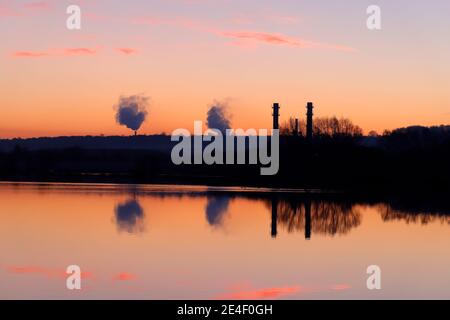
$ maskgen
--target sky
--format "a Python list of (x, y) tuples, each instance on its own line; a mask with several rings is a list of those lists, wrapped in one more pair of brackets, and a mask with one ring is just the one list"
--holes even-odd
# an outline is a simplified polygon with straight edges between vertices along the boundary
[[(304, 118), (306, 102), (314, 101), (316, 116), (348, 117), (367, 132), (414, 125), (438, 125), (450, 123), (450, 40), (450, 4), (448, 0), (413, 1), (353, 0), (133, 0), (128, 1), (110, 0), (49, 0), (37, 1), (0, 0), (0, 138), (72, 135), (128, 135), (130, 130), (116, 123), (114, 106), (121, 96), (140, 94), (150, 98), (149, 115), (139, 133), (146, 134), (169, 133), (178, 128), (193, 130), (194, 120), (205, 120), (208, 107), (216, 101), (228, 104), (234, 128), (271, 128), (271, 105), (278, 101), (281, 106), (281, 123), (292, 117)], [(71, 4), (79, 5), (82, 13), (81, 30), (68, 30), (66, 26), (66, 8)], [(366, 25), (368, 6), (374, 4), (381, 8), (382, 30), (369, 30)]]

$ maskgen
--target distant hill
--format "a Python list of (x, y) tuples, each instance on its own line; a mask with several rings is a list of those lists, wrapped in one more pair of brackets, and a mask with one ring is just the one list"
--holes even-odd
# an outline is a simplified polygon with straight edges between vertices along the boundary
[(442, 147), (448, 147), (450, 143), (450, 126), (443, 125), (441, 126), (426, 127), (422, 126), (411, 126), (394, 130), (388, 134), (384, 135), (382, 139), (383, 145), (389, 149), (400, 151), (405, 150), (418, 150)]
[[(382, 135), (360, 136), (322, 135), (314, 137), (312, 141), (302, 136), (282, 136), (280, 140), (279, 161), (279, 173), (274, 176), (260, 176), (260, 165), (205, 165), (175, 165), (171, 158), (172, 147), (178, 142), (172, 142), (170, 136), (157, 135), (151, 136), (90, 136), (20, 139), (0, 140), (0, 181), (72, 181), (95, 182), (159, 183), (278, 187), (289, 188), (328, 189), (338, 190), (351, 189), (358, 190), (369, 189), (377, 192), (389, 190), (424, 189), (428, 192), (441, 191), (450, 192), (450, 126), (428, 127), (414, 126), (395, 130)], [(249, 144), (246, 144), (246, 158), (248, 159)]]
[(170, 136), (158, 135), (152, 135), (150, 136), (82, 136), (60, 137), (49, 137), (22, 139), (4, 139), (0, 140), (0, 152), (11, 152), (17, 147), (30, 151), (68, 149), (73, 148), (104, 150), (139, 150), (168, 151), (171, 145)]
[[(23, 139), (0, 139), (0, 152), (10, 152), (18, 147), (22, 149), (30, 151), (47, 150), (57, 150), (75, 148), (91, 150), (143, 150), (169, 152), (174, 144), (171, 140), (171, 136), (161, 135), (153, 135), (145, 136), (141, 136), (75, 136), (47, 137)], [(376, 147), (409, 149), (433, 147), (440, 145), (447, 145), (450, 141), (450, 126), (444, 125), (431, 127), (417, 126), (412, 126), (403, 128), (399, 128), (381, 136), (376, 137), (370, 136), (365, 136), (355, 139), (356, 143), (362, 146), (369, 147)]]

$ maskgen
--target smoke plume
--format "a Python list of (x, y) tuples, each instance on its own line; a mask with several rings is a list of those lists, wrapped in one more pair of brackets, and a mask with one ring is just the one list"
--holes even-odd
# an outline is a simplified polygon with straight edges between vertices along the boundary
[(227, 109), (228, 109), (227, 104), (216, 101), (209, 109), (207, 113), (207, 125), (209, 129), (214, 129), (218, 130), (224, 134), (226, 133), (226, 130), (231, 128), (231, 123), (230, 116)]
[(220, 197), (213, 196), (207, 198), (207, 205), (205, 210), (208, 223), (212, 226), (219, 226), (222, 224), (223, 218), (226, 214), (228, 210), (230, 200), (229, 197), (224, 197), (220, 196)]
[(127, 232), (131, 234), (134, 233), (144, 232), (144, 223), (145, 215), (143, 209), (137, 200), (132, 199), (117, 205), (115, 209), (115, 216), (117, 225), (119, 230)]
[(123, 125), (132, 130), (137, 132), (146, 119), (148, 113), (147, 109), (149, 105), (149, 97), (144, 96), (140, 95), (134, 95), (130, 96), (120, 96), (118, 104), (114, 107), (117, 111), (116, 116), (116, 120), (118, 124)]

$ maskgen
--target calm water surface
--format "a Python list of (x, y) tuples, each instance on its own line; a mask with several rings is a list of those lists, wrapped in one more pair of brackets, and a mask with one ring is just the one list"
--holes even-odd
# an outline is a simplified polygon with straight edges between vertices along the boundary
[[(56, 298), (71, 299), (334, 299), (428, 298), (450, 299), (450, 213), (435, 207), (410, 207), (395, 203), (364, 203), (338, 200), (297, 192), (228, 188), (62, 184), (21, 184), (1, 183), (0, 191), (0, 299)], [(73, 264), (79, 265), (83, 272), (82, 291), (66, 290), (65, 268)], [(366, 267), (376, 264), (382, 269), (382, 291), (369, 291), (366, 286)]]

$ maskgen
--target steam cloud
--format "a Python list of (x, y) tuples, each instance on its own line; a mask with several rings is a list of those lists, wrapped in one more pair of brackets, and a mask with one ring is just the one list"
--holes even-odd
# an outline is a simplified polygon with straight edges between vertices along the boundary
[(231, 129), (231, 124), (230, 117), (227, 111), (228, 108), (226, 103), (222, 103), (216, 101), (209, 109), (207, 113), (207, 125), (209, 129), (214, 129), (218, 130), (224, 134), (225, 134), (227, 129)]
[(131, 96), (120, 96), (118, 104), (114, 107), (117, 111), (116, 116), (116, 120), (118, 124), (123, 125), (132, 130), (136, 132), (139, 129), (146, 119), (148, 113), (147, 109), (149, 105), (149, 97), (144, 96), (140, 95), (133, 95)]

